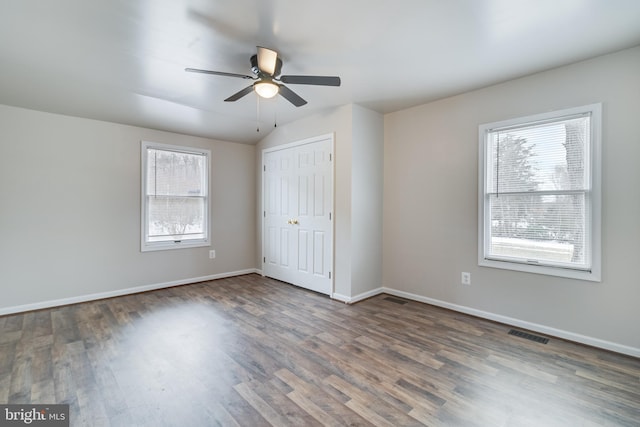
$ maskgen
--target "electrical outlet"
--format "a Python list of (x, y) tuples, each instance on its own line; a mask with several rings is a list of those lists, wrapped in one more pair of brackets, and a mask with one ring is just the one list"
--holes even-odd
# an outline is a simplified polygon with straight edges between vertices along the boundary
[(216, 255), (216, 254), (215, 250), (210, 250), (209, 253), (209, 258), (211, 259), (215, 259)]
[(462, 272), (461, 275), (461, 284), (466, 285), (470, 285), (471, 283), (471, 277), (469, 272)]

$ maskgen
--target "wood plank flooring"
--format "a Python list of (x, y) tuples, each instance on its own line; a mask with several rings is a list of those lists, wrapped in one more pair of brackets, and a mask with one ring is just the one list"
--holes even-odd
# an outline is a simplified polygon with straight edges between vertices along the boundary
[(0, 317), (0, 403), (70, 403), (71, 426), (415, 426), (640, 426), (640, 360), (552, 338), (547, 345), (508, 335), (510, 327), (416, 302), (400, 303), (384, 294), (350, 306), (302, 289), (254, 274), (105, 300)]

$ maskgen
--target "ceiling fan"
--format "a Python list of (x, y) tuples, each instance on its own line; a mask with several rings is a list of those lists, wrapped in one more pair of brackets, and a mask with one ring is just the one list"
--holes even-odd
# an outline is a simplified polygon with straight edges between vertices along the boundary
[(263, 98), (271, 98), (279, 94), (297, 107), (305, 105), (308, 102), (302, 98), (282, 83), (328, 86), (340, 86), (341, 82), (340, 77), (330, 76), (286, 75), (280, 76), (282, 64), (282, 60), (278, 56), (276, 51), (266, 48), (258, 46), (257, 53), (250, 57), (251, 69), (253, 76), (225, 72), (188, 68), (184, 71), (248, 79), (253, 80), (254, 83), (227, 98), (223, 101), (230, 102), (236, 101), (253, 91)]

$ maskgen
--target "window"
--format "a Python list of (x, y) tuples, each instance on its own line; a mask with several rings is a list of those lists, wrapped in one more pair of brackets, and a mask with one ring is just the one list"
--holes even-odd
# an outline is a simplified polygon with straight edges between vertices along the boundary
[(209, 246), (209, 230), (208, 217), (209, 203), (208, 192), (210, 151), (206, 150), (146, 142), (142, 141), (142, 148), (142, 251), (170, 249), (186, 247)]
[(586, 106), (483, 125), (479, 126), (480, 148), (479, 243), (479, 265), (594, 281), (600, 281), (600, 136), (601, 104)]

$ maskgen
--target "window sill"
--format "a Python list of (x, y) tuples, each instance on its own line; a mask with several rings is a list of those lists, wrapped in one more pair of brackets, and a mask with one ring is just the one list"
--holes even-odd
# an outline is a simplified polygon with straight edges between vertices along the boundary
[(601, 282), (601, 276), (599, 271), (585, 271), (565, 268), (537, 265), (495, 260), (489, 260), (482, 258), (484, 259), (479, 259), (478, 265), (482, 267), (486, 267), (510, 270), (565, 278), (596, 282)]
[(169, 241), (167, 242), (160, 242), (147, 244), (143, 244), (141, 248), (141, 252), (149, 252), (167, 250), (184, 249), (189, 248), (206, 247), (211, 246), (210, 241), (199, 241), (191, 242), (183, 241), (179, 243)]

